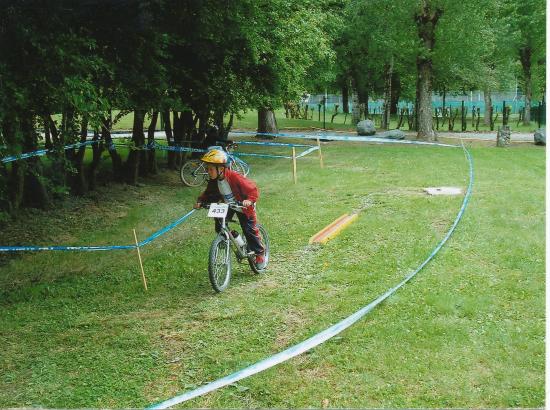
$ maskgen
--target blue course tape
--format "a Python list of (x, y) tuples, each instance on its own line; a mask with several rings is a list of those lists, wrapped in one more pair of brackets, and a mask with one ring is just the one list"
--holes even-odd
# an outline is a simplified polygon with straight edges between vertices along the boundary
[(154, 148), (157, 149), (169, 151), (184, 152), (207, 152), (207, 150), (203, 149), (192, 148), (176, 146), (169, 146), (157, 144), (155, 142)]
[[(56, 149), (40, 149), (42, 150), (31, 151), (33, 152), (24, 153), (16, 155), (4, 157), (5, 158), (0, 159), (0, 162), (7, 163), (19, 160), (37, 156), (41, 156), (45, 155), (49, 152), (54, 152)], [(89, 141), (77, 143), (69, 145), (63, 147), (64, 150), (74, 149), (75, 148), (79, 148), (83, 146), (90, 145), (99, 142), (98, 140), (96, 141)]]
[[(112, 245), (108, 246), (0, 246), (0, 252), (39, 251), (99, 251), (122, 250), (135, 249), (137, 245)], [(173, 229), (191, 216), (196, 210), (192, 208), (192, 210), (180, 218), (156, 232), (138, 244), (139, 247), (143, 247), (162, 235)]]
[(470, 179), (467, 191), (464, 198), (459, 212), (453, 224), (443, 239), (430, 254), (424, 262), (413, 272), (397, 285), (380, 296), (372, 302), (336, 324), (313, 336), (308, 339), (274, 355), (227, 376), (190, 391), (154, 405), (147, 407), (147, 409), (164, 409), (200, 396), (248, 377), (286, 361), (317, 346), (333, 337), (357, 322), (382, 302), (394, 293), (409, 281), (427, 264), (431, 261), (447, 241), (457, 226), (463, 215), (470, 199), (473, 185), (473, 164), (471, 156), (464, 146), (462, 146), (469, 163), (470, 170), (469, 173)]
[(302, 139), (324, 139), (336, 141), (365, 142), (367, 142), (401, 144), (422, 145), (429, 145), (447, 147), (459, 147), (459, 145), (455, 145), (438, 143), (421, 141), (399, 140), (388, 139), (376, 137), (348, 136), (343, 135), (315, 134), (310, 135), (304, 134), (296, 134), (280, 133), (276, 134), (268, 133), (259, 133), (248, 131), (233, 131), (230, 133), (248, 135), (260, 135), (276, 137), (282, 137)]
[[(136, 147), (131, 145), (112, 142), (108, 148), (111, 151), (116, 150), (116, 147), (121, 147), (136, 150), (145, 150), (156, 149), (181, 152), (205, 152), (207, 150), (175, 146), (167, 146), (154, 143), (150, 145), (149, 144), (142, 147)], [(6, 163), (37, 156), (42, 156), (55, 151), (54, 149), (42, 149), (34, 151), (6, 157), (0, 159), (0, 162)], [(74, 149), (89, 145), (95, 144), (101, 142), (100, 140), (92, 140), (94, 141), (89, 141), (72, 144), (63, 147), (64, 150)]]
[(292, 156), (276, 155), (272, 154), (268, 154), (248, 153), (234, 152), (230, 155), (238, 156), (236, 157), (245, 156), (263, 157), (266, 158), (279, 158), (292, 159)]
[(141, 247), (151, 242), (155, 239), (169, 231), (173, 229), (190, 217), (190, 216), (197, 210), (193, 209), (192, 210), (177, 220), (167, 226), (156, 232), (138, 244)]

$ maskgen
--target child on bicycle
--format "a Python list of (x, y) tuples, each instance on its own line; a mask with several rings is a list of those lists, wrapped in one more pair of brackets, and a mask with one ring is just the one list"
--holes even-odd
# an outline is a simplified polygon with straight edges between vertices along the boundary
[[(229, 204), (235, 204), (237, 201), (242, 203), (243, 207), (242, 213), (238, 212), (237, 216), (246, 238), (250, 250), (254, 252), (256, 265), (262, 270), (265, 266), (264, 247), (261, 241), (259, 231), (257, 227), (257, 220), (255, 208), (255, 204), (259, 197), (259, 192), (255, 183), (249, 179), (236, 172), (229, 169), (228, 164), (229, 159), (227, 153), (222, 150), (216, 149), (212, 149), (205, 154), (201, 159), (206, 165), (209, 179), (206, 189), (198, 198), (197, 202), (194, 207), (199, 208), (202, 204), (222, 201)], [(219, 232), (221, 226), (219, 220), (215, 218), (215, 226), (216, 232)], [(230, 219), (235, 212), (230, 208), (226, 217)]]

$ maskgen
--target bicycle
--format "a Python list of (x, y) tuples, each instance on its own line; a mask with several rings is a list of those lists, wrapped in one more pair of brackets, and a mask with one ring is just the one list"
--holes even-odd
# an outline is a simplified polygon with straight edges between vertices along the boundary
[[(208, 174), (204, 163), (196, 158), (185, 162), (180, 169), (180, 180), (187, 186), (193, 187), (200, 186), (208, 180)], [(225, 146), (212, 146), (208, 147), (208, 150), (216, 149), (225, 150), (228, 154), (229, 160), (229, 169), (239, 173), (242, 175), (247, 176), (250, 170), (248, 164), (239, 158), (230, 154), (238, 145), (229, 140)]]
[(224, 291), (228, 287), (231, 277), (231, 248), (238, 262), (241, 263), (246, 259), (254, 273), (260, 274), (266, 271), (269, 260), (270, 248), (269, 237), (266, 230), (261, 224), (257, 224), (262, 244), (264, 248), (264, 262), (261, 268), (256, 264), (254, 252), (250, 251), (246, 241), (246, 237), (233, 229), (230, 229), (229, 224), (237, 222), (231, 219), (226, 221), (227, 214), (229, 209), (233, 209), (237, 212), (241, 212), (243, 207), (239, 202), (237, 205), (221, 203), (204, 204), (202, 207), (209, 209), (208, 217), (217, 218), (221, 219), (221, 225), (220, 230), (210, 247), (208, 269), (210, 282), (214, 290), (218, 293)]

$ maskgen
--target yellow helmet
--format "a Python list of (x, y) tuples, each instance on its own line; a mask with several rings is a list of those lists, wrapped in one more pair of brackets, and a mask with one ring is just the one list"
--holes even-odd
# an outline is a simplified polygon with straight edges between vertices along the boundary
[(219, 165), (226, 166), (228, 161), (228, 159), (227, 154), (223, 151), (218, 149), (214, 149), (207, 152), (207, 153), (202, 156), (200, 160), (206, 163)]

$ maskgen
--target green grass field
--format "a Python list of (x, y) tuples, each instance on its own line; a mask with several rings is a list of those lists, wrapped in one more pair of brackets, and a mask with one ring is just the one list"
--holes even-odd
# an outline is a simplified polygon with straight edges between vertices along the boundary
[[(447, 232), (460, 207), (463, 197), (427, 197), (421, 189), (428, 186), (467, 186), (468, 166), (461, 149), (412, 146), (332, 143), (322, 145), (326, 167), (321, 170), (315, 153), (298, 162), (298, 185), (293, 185), (290, 160), (251, 159), (251, 177), (260, 185), (259, 218), (271, 234), (272, 258), (268, 273), (255, 277), (247, 265), (234, 265), (234, 277), (226, 293), (213, 293), (207, 277), (207, 253), (214, 236), (212, 223), (201, 210), (182, 225), (141, 250), (150, 291), (143, 291), (136, 252), (124, 251), (89, 253), (31, 253), (0, 259), (1, 346), (0, 407), (142, 407), (227, 375), (315, 334), (374, 300), (418, 266)], [(474, 192), (463, 219), (445, 247), (416, 278), (354, 326), (314, 350), (270, 370), (182, 405), (191, 408), (328, 407), (421, 408), (444, 407), (487, 408), (544, 406), (545, 150), (526, 143), (503, 149), (479, 145), (471, 147), (475, 171)], [(82, 199), (71, 199), (49, 213), (30, 210), (4, 228), (1, 244), (132, 244), (134, 226), (141, 239), (189, 211), (200, 190), (183, 187), (174, 171), (165, 171), (138, 186), (110, 185)], [(308, 238), (343, 213), (361, 209), (359, 219), (324, 247), (307, 246)]]

